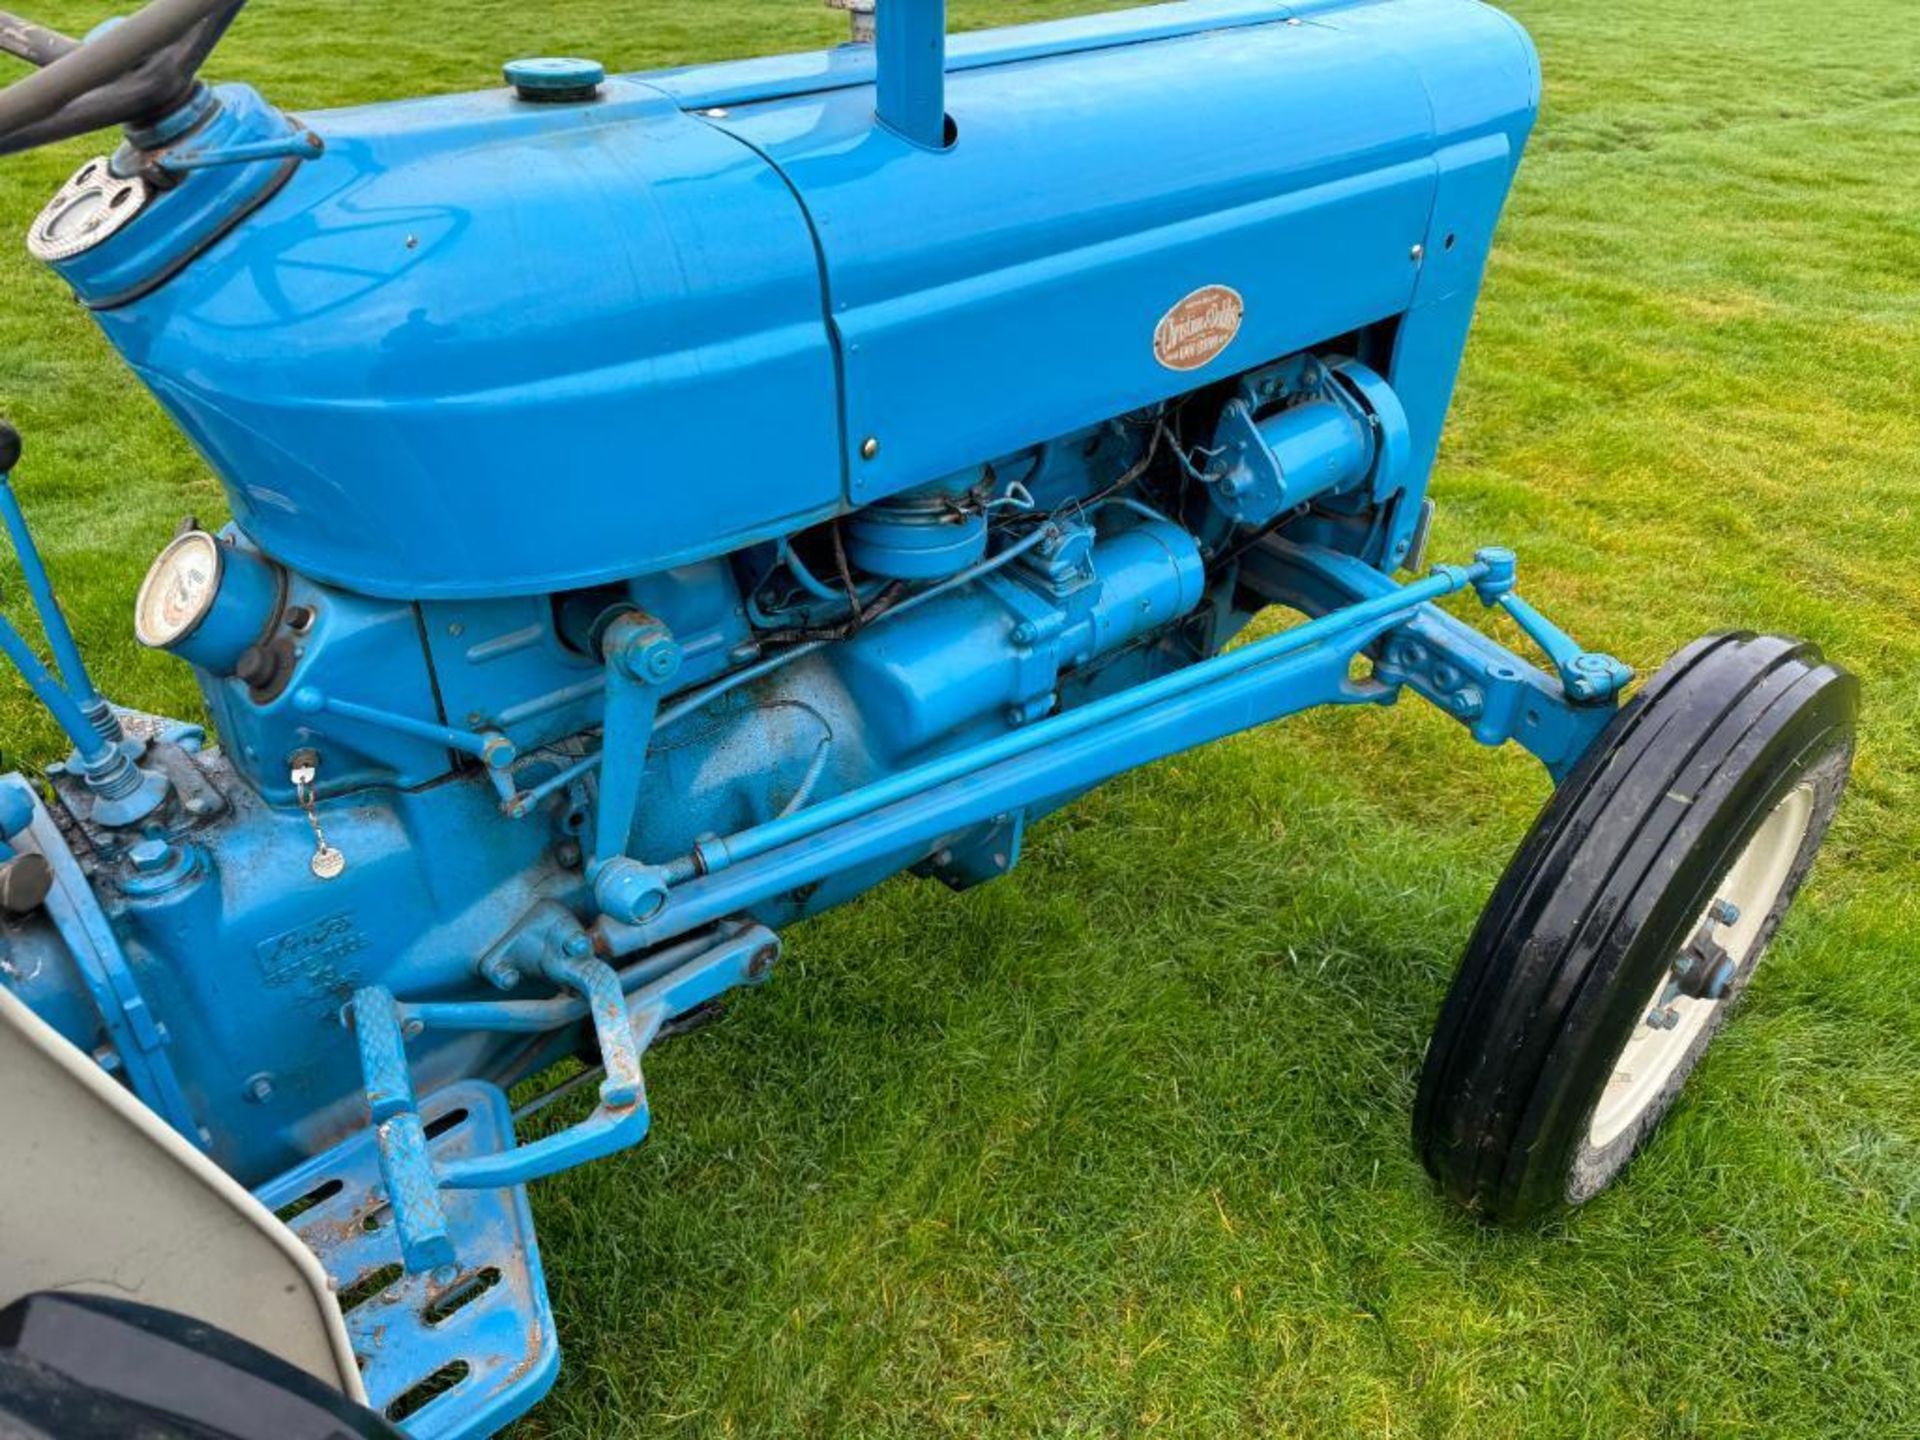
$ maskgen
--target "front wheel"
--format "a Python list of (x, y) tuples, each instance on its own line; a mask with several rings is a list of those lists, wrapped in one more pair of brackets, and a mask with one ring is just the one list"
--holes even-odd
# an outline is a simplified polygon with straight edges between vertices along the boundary
[(1846, 783), (1853, 746), (1858, 684), (1808, 645), (1777, 637), (1740, 634), (1709, 637), (1682, 651), (1625, 705), (1544, 810), (1508, 867), (1479, 922), (1441, 1013), (1423, 1070), (1415, 1111), (1415, 1137), (1426, 1165), (1449, 1195), (1490, 1220), (1522, 1220), (1585, 1201), (1611, 1181), (1655, 1128), (1741, 992), (1818, 851)]

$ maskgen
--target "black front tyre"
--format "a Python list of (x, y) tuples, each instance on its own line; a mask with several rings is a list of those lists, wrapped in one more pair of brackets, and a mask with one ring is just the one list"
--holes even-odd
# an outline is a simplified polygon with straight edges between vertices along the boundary
[(1857, 709), (1857, 683), (1807, 644), (1777, 637), (1735, 634), (1705, 638), (1679, 653), (1624, 706), (1535, 821), (1482, 915), (1441, 1013), (1423, 1069), (1415, 1110), (1415, 1139), (1428, 1168), (1449, 1195), (1488, 1220), (1520, 1221), (1585, 1201), (1613, 1179), (1659, 1122), (1738, 996), (1813, 861), (1847, 782)]

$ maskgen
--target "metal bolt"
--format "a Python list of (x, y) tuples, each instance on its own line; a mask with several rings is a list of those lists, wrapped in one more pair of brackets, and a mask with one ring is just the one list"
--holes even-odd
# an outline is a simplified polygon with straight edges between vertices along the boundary
[(1654, 1029), (1670, 1030), (1676, 1027), (1679, 1022), (1679, 1014), (1672, 1006), (1666, 1006), (1650, 1012), (1646, 1018), (1646, 1024)]
[(1723, 898), (1716, 898), (1709, 908), (1709, 915), (1717, 923), (1723, 925), (1736, 925), (1741, 917), (1741, 910), (1731, 902)]
[(405, 238), (404, 244), (406, 249), (413, 250), (418, 248), (419, 241), (416, 235), (409, 234)]
[(511, 991), (520, 983), (521, 976), (516, 967), (503, 955), (494, 955), (483, 960), (480, 968), (484, 978), (498, 990)]
[(663, 636), (648, 643), (641, 654), (641, 662), (647, 679), (659, 682), (669, 679), (676, 673), (681, 662), (681, 653), (677, 644)]
[(272, 1097), (274, 1090), (271, 1074), (260, 1072), (250, 1077), (245, 1083), (244, 1096), (251, 1103), (264, 1104)]
[(1422, 261), (1425, 253), (1424, 245), (1417, 243), (1411, 246), (1409, 254), (1411, 261), (1417, 264)]
[(861, 457), (866, 460), (872, 460), (878, 455), (880, 446), (877, 437), (869, 436), (861, 442), (860, 451)]
[(563, 954), (571, 958), (579, 958), (591, 952), (593, 948), (592, 938), (582, 932), (569, 937), (562, 946)]
[(457, 638), (461, 636), (464, 631), (464, 627), (462, 623), (456, 621), (449, 624), (447, 628), (447, 632), (449, 636)]
[(1031, 645), (1037, 638), (1037, 629), (1033, 624), (1024, 622), (1015, 627), (1011, 638), (1016, 645)]
[(767, 974), (771, 969), (777, 957), (777, 948), (772, 945), (765, 945), (755, 952), (750, 959), (747, 971), (749, 977), (757, 979)]
[(404, 1038), (410, 1039), (417, 1038), (424, 1030), (424, 1023), (417, 1019), (409, 1019), (402, 1025)]
[(155, 873), (165, 868), (171, 858), (172, 848), (165, 839), (144, 839), (129, 847), (128, 856), (135, 870), (142, 873)]

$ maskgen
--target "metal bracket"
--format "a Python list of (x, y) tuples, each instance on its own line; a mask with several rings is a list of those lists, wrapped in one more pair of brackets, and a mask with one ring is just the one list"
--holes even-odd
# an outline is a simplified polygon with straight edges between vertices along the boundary
[[(1375, 677), (1389, 687), (1409, 687), (1467, 726), (1477, 742), (1493, 747), (1513, 740), (1534, 754), (1557, 780), (1569, 773), (1613, 715), (1615, 692), (1576, 701), (1563, 675), (1549, 674), (1464, 622), (1429, 604), (1416, 608), (1382, 640), (1375, 653)], [(1242, 580), (1264, 599), (1317, 615), (1397, 588), (1393, 579), (1354, 555), (1272, 539), (1247, 553)], [(1492, 572), (1496, 591), (1512, 582), (1511, 552), (1483, 550), (1476, 555), (1476, 591)], [(1551, 626), (1569, 660), (1586, 653)], [(1622, 675), (1632, 673), (1609, 659)]]
[(647, 752), (665, 687), (679, 671), (683, 653), (664, 624), (637, 608), (611, 621), (601, 641), (607, 678), (593, 856), (588, 872), (600, 911), (633, 924), (656, 913), (666, 901), (667, 883), (664, 873), (626, 854), (644, 777)]

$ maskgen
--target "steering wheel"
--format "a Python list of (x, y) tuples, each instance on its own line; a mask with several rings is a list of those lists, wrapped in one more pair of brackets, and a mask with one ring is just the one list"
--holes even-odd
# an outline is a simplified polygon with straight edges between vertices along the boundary
[(43, 145), (115, 124), (152, 124), (172, 112), (192, 95), (198, 72), (246, 0), (153, 0), (133, 15), (82, 42), (0, 10), (0, 49), (42, 68), (0, 92), (0, 155)]

